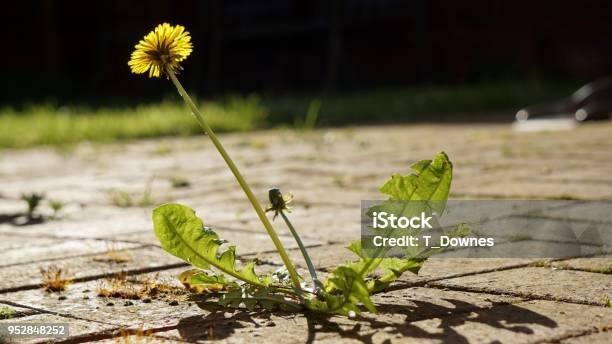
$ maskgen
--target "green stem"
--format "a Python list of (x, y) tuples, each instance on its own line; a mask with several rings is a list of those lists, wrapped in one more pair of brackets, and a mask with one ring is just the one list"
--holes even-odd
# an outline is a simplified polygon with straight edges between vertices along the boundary
[(318, 286), (320, 283), (317, 277), (316, 270), (313, 263), (300, 237), (290, 221), (282, 209), (279, 212), (286, 224), (290, 230), (294, 238), (297, 243), (300, 250), (306, 263), (313, 282), (313, 285), (315, 292), (320, 288)]
[(283, 262), (287, 269), (295, 288), (299, 290), (301, 287), (298, 275), (283, 246), (277, 234), (270, 223), (257, 199), (244, 179), (238, 169), (221, 143), (198, 109), (177, 78), (172, 69), (166, 67), (166, 71), (184, 101), (188, 106), (204, 132), (210, 139), (223, 158), (237, 180), (253, 207), (280, 255)]

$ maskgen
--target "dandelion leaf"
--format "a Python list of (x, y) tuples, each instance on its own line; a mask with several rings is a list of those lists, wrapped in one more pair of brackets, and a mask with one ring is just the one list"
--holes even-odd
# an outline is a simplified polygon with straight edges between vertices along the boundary
[[(332, 270), (324, 284), (325, 288), (324, 300), (315, 299), (307, 302), (307, 307), (314, 310), (348, 315), (352, 312), (359, 313), (359, 302), (370, 312), (377, 312), (370, 298), (370, 294), (384, 290), (390, 284), (406, 272), (418, 273), (426, 258), (413, 252), (403, 258), (392, 257), (388, 258), (382, 258), (384, 252), (372, 257), (364, 254), (361, 247), (361, 243), (357, 240), (347, 248), (359, 257), (358, 261), (345, 264)], [(421, 210), (420, 204), (425, 204), (428, 212), (435, 212), (442, 216), (444, 212), (450, 189), (452, 178), (452, 164), (444, 152), (440, 152), (431, 160), (419, 161), (411, 166), (414, 173), (405, 176), (395, 174), (380, 188), (380, 192), (388, 196), (390, 201), (378, 206), (377, 211), (384, 209), (399, 216)], [(416, 208), (407, 209), (405, 202), (399, 209), (397, 201), (418, 201)]]
[(191, 269), (181, 273), (179, 276), (179, 281), (190, 291), (197, 294), (209, 294), (229, 291), (239, 286), (235, 281), (228, 281), (223, 274), (214, 274), (198, 269)]
[(230, 246), (224, 251), (220, 253), (220, 247), (224, 243), (214, 231), (203, 226), (202, 220), (196, 216), (194, 210), (186, 206), (178, 204), (165, 204), (153, 209), (153, 216), (154, 230), (162, 248), (171, 254), (201, 269), (209, 269), (213, 267), (224, 273), (244, 282), (262, 287), (266, 286), (267, 281), (257, 276), (254, 270), (254, 263), (250, 262), (240, 269), (236, 268), (236, 261), (235, 246)]

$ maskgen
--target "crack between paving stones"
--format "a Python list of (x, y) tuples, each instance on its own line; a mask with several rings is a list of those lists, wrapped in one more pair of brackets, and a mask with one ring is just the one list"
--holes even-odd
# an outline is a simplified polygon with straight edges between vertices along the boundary
[[(121, 338), (120, 330), (125, 330), (130, 332), (130, 328), (126, 328), (120, 326), (115, 328), (98, 332), (84, 334), (68, 338), (64, 340), (58, 341), (54, 341), (55, 344), (72, 344), (85, 343), (107, 339), (117, 338)], [(165, 331), (169, 331), (178, 328), (178, 325), (156, 328), (147, 329), (153, 333)], [(164, 340), (171, 340), (173, 339), (161, 336), (153, 335), (145, 338), (151, 338), (151, 337)], [(110, 325), (117, 326), (113, 324), (100, 323)], [(135, 334), (134, 332), (129, 334)], [(146, 340), (142, 341), (146, 343)]]
[[(130, 276), (135, 275), (172, 269), (182, 267), (188, 267), (192, 265), (185, 263), (174, 263), (176, 264), (171, 264), (157, 267), (153, 267), (129, 270), (124, 270), (121, 272)], [(119, 272), (114, 272), (110, 273), (100, 274), (88, 276), (73, 279), (73, 282), (78, 283), (92, 281), (98, 279), (106, 278), (116, 276)], [(40, 288), (40, 284), (29, 284), (15, 287), (0, 289), (0, 294), (10, 293), (12, 292), (36, 289)], [(6, 302), (7, 300), (0, 299), (0, 302)]]
[(0, 303), (6, 304), (11, 306), (23, 308), (31, 310), (35, 312), (27, 316), (33, 315), (44, 314), (49, 314), (59, 316), (65, 318), (95, 323), (106, 325), (110, 325), (117, 326), (115, 325), (106, 323), (106, 322), (78, 317), (70, 314), (57, 312), (31, 306), (18, 303), (6, 300), (0, 300)]
[[(384, 291), (390, 291), (401, 290), (413, 287), (426, 287), (444, 290), (444, 289), (469, 292), (481, 294), (504, 295), (512, 296), (520, 298), (526, 301), (535, 301), (539, 300), (548, 301), (558, 301), (567, 303), (588, 305), (593, 306), (604, 307), (601, 303), (577, 300), (565, 298), (559, 298), (543, 296), (527, 295), (523, 293), (509, 292), (504, 292), (497, 290), (488, 290), (466, 287), (450, 286), (434, 283), (440, 281), (463, 277), (515, 269), (532, 266), (533, 262), (528, 262), (499, 268), (487, 269), (478, 271), (452, 275), (436, 278), (426, 279), (418, 281), (399, 281), (386, 288)], [(267, 260), (258, 260), (261, 265), (281, 266), (281, 264)], [(329, 268), (317, 268), (316, 270), (322, 272), (328, 272)], [(567, 258), (550, 260), (552, 262), (565, 260)]]
[[(90, 334), (85, 334), (62, 341), (55, 342), (55, 343), (68, 344), (88, 342), (88, 341), (115, 338), (120, 337), (117, 333), (118, 328), (116, 329), (102, 331)], [(431, 314), (411, 319), (411, 322), (437, 318), (451, 318), (457, 316), (461, 316), (483, 308), (476, 306), (472, 306), (465, 309), (454, 312), (450, 314), (442, 312), (438, 314)], [(146, 329), (153, 333), (169, 331), (178, 329), (183, 326), (189, 326), (190, 324), (178, 324), (169, 326)], [(498, 307), (506, 306), (514, 303), (499, 303), (491, 302), (492, 306), (484, 308), (489, 310)], [(163, 336), (153, 336), (160, 339), (174, 339)], [(296, 315), (306, 315), (303, 313), (295, 313)], [(193, 321), (191, 324), (198, 325), (196, 321)], [(319, 337), (319, 339), (323, 339), (329, 336), (325, 336), (323, 337)], [(183, 341), (188, 342), (181, 338), (180, 340)], [(520, 300), (515, 303), (523, 302)], [(104, 322), (98, 322), (105, 324)]]
[[(12, 236), (17, 236), (23, 238), (40, 238), (53, 239), (76, 240), (90, 240), (108, 242), (113, 242), (122, 243), (120, 242), (129, 243), (135, 243), (131, 242), (122, 240), (118, 240), (110, 238), (92, 237), (65, 236), (47, 235), (43, 233), (34, 233), (22, 232), (18, 233), (12, 232), (6, 232), (0, 231), (0, 234), (4, 234)], [(138, 231), (134, 232), (129, 232), (124, 234), (133, 234), (140, 233), (146, 231)]]
[[(516, 214), (508, 216), (511, 218), (523, 218), (532, 219), (551, 220), (563, 222), (573, 222), (583, 224), (587, 224), (608, 225), (612, 223), (612, 221), (606, 220), (594, 220), (574, 218), (566, 218), (555, 216), (536, 215), (524, 214)], [(580, 202), (576, 204), (581, 204)]]
[[(92, 240), (108, 242), (124, 243), (128, 243), (146, 245), (151, 245), (159, 247), (159, 245), (149, 244), (134, 240), (115, 239), (100, 237), (81, 237), (48, 235), (36, 233), (28, 233), (2, 232), (0, 231), (1, 234), (19, 237), (56, 239), (75, 240)], [(223, 225), (219, 226), (211, 225), (210, 227), (217, 230), (227, 231), (250, 234), (261, 234), (258, 232), (246, 229), (233, 227), (228, 227)], [(126, 233), (123, 234), (128, 235), (139, 234), (151, 232), (151, 230), (140, 230)], [(322, 239), (318, 238), (306, 235), (302, 238), (318, 241)], [(288, 238), (292, 238), (288, 235), (280, 235)]]
[[(157, 267), (145, 268), (130, 270), (126, 270), (122, 271), (129, 275), (133, 275), (168, 270), (180, 267), (188, 267), (193, 265), (181, 262)], [(36, 289), (40, 288), (40, 284), (29, 284), (25, 285), (1, 289), (0, 290), (0, 294), (26, 290)], [(117, 271), (112, 273), (100, 274), (72, 279), (77, 283), (90, 281), (98, 279), (105, 278), (117, 275)], [(247, 253), (238, 255), (237, 258), (241, 260), (252, 260), (251, 256), (256, 255), (253, 253)], [(265, 254), (277, 252), (275, 250), (265, 250), (257, 253)], [(279, 266), (281, 265), (271, 262), (262, 264), (263, 265)], [(159, 246), (153, 245), (145, 245), (138, 248), (154, 247), (159, 248)], [(69, 257), (61, 257), (63, 258), (50, 259), (45, 261), (60, 260)], [(84, 256), (96, 256), (101, 253), (93, 254), (81, 255)], [(14, 264), (16, 265), (25, 264), (25, 263)], [(309, 247), (318, 247), (316, 246), (306, 246)], [(124, 250), (130, 250), (129, 248)], [(0, 302), (4, 302), (1, 299)]]
[[(533, 198), (533, 195), (515, 194), (510, 195), (504, 194), (493, 193), (487, 194), (471, 193), (467, 192), (462, 192), (460, 193), (452, 193), (453, 199), (462, 199), (485, 200), (498, 200), (521, 199), (529, 199)], [(610, 201), (610, 195), (603, 196), (597, 197), (584, 197), (577, 195), (573, 195), (570, 197), (566, 195), (562, 195), (563, 197), (553, 195), (545, 196), (538, 196), (538, 200), (549, 200), (557, 201), (561, 200), (570, 201), (582, 202), (589, 201)]]
[(612, 325), (606, 327), (600, 328), (590, 328), (583, 330), (578, 330), (572, 331), (556, 336), (549, 338), (536, 340), (527, 343), (534, 344), (558, 343), (568, 339), (584, 337), (591, 335), (609, 331), (612, 329)]
[[(244, 233), (251, 234), (260, 234), (260, 232), (256, 232), (251, 230), (239, 228), (231, 227), (227, 227), (222, 225), (218, 227), (211, 225), (211, 228), (222, 231), (223, 230), (234, 232)], [(301, 235), (300, 233), (300, 235), (303, 239), (307, 239), (319, 241), (322, 239), (320, 238), (314, 237), (306, 235)], [(289, 235), (283, 234), (279, 234), (279, 236), (284, 237), (286, 237), (290, 239), (293, 238)]]
[(505, 290), (499, 290), (485, 289), (463, 286), (451, 286), (433, 283), (427, 283), (422, 286), (435, 289), (459, 291), (476, 293), (518, 297), (523, 298), (527, 301), (551, 301), (592, 306), (605, 307), (603, 304), (593, 301), (569, 299), (569, 298), (558, 297), (542, 295), (536, 295), (524, 293)]
[(0, 318), (0, 319), (4, 320), (11, 319), (15, 319), (29, 316), (38, 314), (42, 314), (38, 310), (32, 309), (29, 307), (25, 307), (21, 305), (13, 303), (13, 302), (0, 301), (0, 304), (10, 306), (24, 308), (28, 309), (28, 311), (17, 311), (9, 318)]
[[(4, 265), (0, 265), (0, 269), (4, 268), (17, 266), (21, 265), (39, 263), (50, 262), (59, 260), (76, 258), (87, 257), (93, 257), (105, 254), (108, 251), (103, 251), (96, 253), (86, 253), (75, 255), (65, 256), (52, 258), (48, 258), (21, 262), (8, 264)], [(151, 247), (157, 247), (159, 246), (148, 244), (141, 244), (141, 246), (127, 248), (116, 250), (114, 251), (121, 252), (126, 251), (146, 248)]]
[[(470, 276), (527, 267), (533, 265), (533, 262), (520, 264), (493, 269), (489, 269), (473, 272), (417, 281), (401, 281), (386, 288), (385, 291), (399, 290), (414, 287), (425, 287), (443, 290), (443, 289), (458, 291), (470, 292), (482, 294), (505, 295), (522, 298), (528, 301), (535, 301), (539, 300), (548, 301), (556, 301), (574, 304), (579, 304), (592, 306), (605, 307), (600, 303), (583, 300), (579, 300), (564, 298), (558, 298), (551, 296), (528, 295), (524, 293), (508, 291), (494, 290), (490, 290), (461, 286), (451, 286), (435, 283), (441, 281)], [(558, 259), (550, 261), (561, 261), (566, 259)]]

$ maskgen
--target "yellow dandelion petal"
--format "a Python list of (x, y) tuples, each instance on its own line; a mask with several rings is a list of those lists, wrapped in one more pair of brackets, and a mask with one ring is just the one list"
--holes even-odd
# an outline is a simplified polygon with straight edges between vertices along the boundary
[(149, 72), (149, 77), (160, 77), (169, 69), (175, 72), (182, 68), (179, 63), (186, 59), (192, 52), (193, 47), (189, 33), (184, 27), (179, 25), (173, 26), (167, 23), (162, 23), (153, 30), (144, 36), (135, 46), (135, 50), (131, 55), (128, 65), (131, 69), (132, 73), (139, 74)]

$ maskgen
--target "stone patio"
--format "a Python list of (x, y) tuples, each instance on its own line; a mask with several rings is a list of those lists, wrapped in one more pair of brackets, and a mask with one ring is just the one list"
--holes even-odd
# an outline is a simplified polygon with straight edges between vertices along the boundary
[[(612, 308), (605, 307), (612, 296), (612, 257), (570, 259), (544, 263), (531, 259), (430, 259), (418, 276), (406, 274), (386, 292), (373, 297), (380, 314), (364, 314), (355, 318), (299, 313), (229, 310), (176, 297), (130, 300), (97, 296), (97, 291), (108, 277), (124, 272), (135, 280), (153, 279), (177, 285), (175, 278), (187, 265), (161, 250), (153, 233), (150, 213), (155, 204), (178, 202), (194, 207), (200, 216), (224, 238), (237, 245), (241, 259), (257, 258), (262, 272), (282, 265), (263, 229), (228, 169), (205, 137), (150, 140), (123, 144), (85, 144), (61, 150), (46, 148), (0, 152), (0, 307), (7, 305), (16, 311), (13, 317), (0, 322), (37, 322), (70, 323), (71, 337), (55, 340), (64, 343), (97, 342), (199, 342), (211, 340), (234, 343), (271, 342), (339, 342), (384, 343), (396, 342), (469, 343), (608, 343), (612, 342)], [(275, 185), (295, 195), (291, 217), (310, 249), (316, 265), (325, 273), (326, 269), (352, 257), (343, 247), (360, 236), (359, 209), (361, 199), (380, 199), (376, 189), (394, 172), (408, 173), (411, 162), (432, 157), (439, 150), (446, 151), (455, 165), (452, 199), (535, 199), (612, 200), (612, 123), (587, 124), (569, 132), (513, 133), (508, 125), (428, 125), (348, 128), (299, 133), (280, 130), (222, 136), (223, 141), (263, 204), (267, 203), (267, 189)], [(66, 204), (55, 219), (46, 202), (38, 209), (43, 218), (26, 221), (21, 215), (25, 209), (21, 193), (44, 192), (46, 197)], [(67, 270), (75, 281), (63, 294), (42, 291), (40, 269), (53, 266)], [(305, 267), (288, 230), (278, 220), (275, 226), (303, 273)], [(561, 219), (579, 219), (580, 211), (560, 212)], [(189, 181), (190, 186), (178, 187), (177, 180)]]

